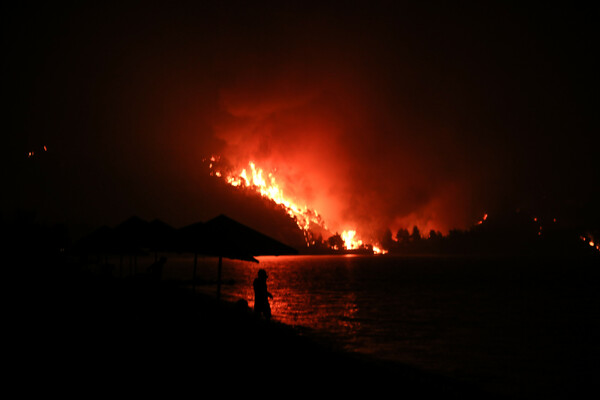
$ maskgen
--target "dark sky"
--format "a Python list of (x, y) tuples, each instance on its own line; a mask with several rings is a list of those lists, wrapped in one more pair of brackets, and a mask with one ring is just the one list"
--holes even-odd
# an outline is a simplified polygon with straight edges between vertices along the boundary
[(2, 156), (2, 210), (8, 215), (18, 209), (35, 211), (41, 220), (111, 226), (135, 213), (147, 219), (160, 218), (178, 227), (223, 213), (248, 221), (260, 214), (246, 200), (208, 175), (201, 158), (217, 153), (238, 165), (251, 160), (278, 171), (289, 192), (322, 213), (332, 228), (355, 226), (366, 233), (415, 224), (444, 231), (467, 227), (486, 213), (522, 207), (584, 224), (598, 224), (597, 105), (595, 14), (591, 9), (556, 6), (457, 5), (451, 4), (418, 6), (396, 2), (317, 2), (216, 2), (149, 2), (108, 5), (38, 5), (2, 6), (4, 116)]

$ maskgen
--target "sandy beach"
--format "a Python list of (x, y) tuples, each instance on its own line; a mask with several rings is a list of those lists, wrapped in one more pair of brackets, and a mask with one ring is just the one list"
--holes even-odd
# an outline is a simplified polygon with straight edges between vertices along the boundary
[(18, 377), (35, 384), (23, 386), (25, 391), (41, 389), (37, 383), (46, 391), (97, 393), (125, 392), (138, 395), (162, 393), (170, 396), (204, 394), (216, 389), (227, 395), (260, 393), (269, 396), (287, 391), (291, 394), (315, 394), (348, 395), (360, 391), (375, 396), (393, 393), (414, 396), (433, 395), (448, 398), (493, 398), (490, 394), (481, 392), (475, 387), (465, 385), (406, 366), (339, 351), (334, 343), (329, 343), (280, 323), (258, 320), (244, 304), (221, 301), (217, 303), (213, 297), (196, 293), (173, 282), (155, 281), (144, 275), (127, 279), (104, 278), (70, 270), (49, 276), (48, 269), (35, 273), (35, 278), (22, 280), (16, 291), (16, 301), (19, 305), (12, 331), (15, 345), (14, 362)]

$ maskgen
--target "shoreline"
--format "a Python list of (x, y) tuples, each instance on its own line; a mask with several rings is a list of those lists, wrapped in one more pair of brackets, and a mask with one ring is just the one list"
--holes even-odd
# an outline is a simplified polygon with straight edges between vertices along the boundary
[(390, 390), (411, 395), (442, 395), (446, 398), (503, 398), (466, 384), (393, 362), (378, 360), (365, 355), (343, 352), (332, 343), (311, 335), (310, 330), (303, 330), (275, 321), (257, 320), (250, 309), (222, 299), (219, 303), (207, 294), (195, 293), (170, 281), (155, 282), (144, 276), (124, 279), (65, 273), (51, 277), (43, 273), (35, 283), (23, 281), (18, 300), (24, 308), (15, 315), (15, 339), (23, 345), (15, 361), (31, 375), (60, 387), (74, 381), (83, 382), (99, 390), (110, 390), (117, 383), (145, 392), (154, 388), (171, 393), (193, 393), (203, 387), (224, 386), (236, 391), (242, 389), (251, 392), (253, 386), (292, 388), (294, 393), (310, 393), (327, 391), (333, 394), (355, 394), (357, 390), (366, 390), (371, 394), (389, 395)]
[[(12, 307), (9, 341), (16, 351), (15, 370), (26, 372), (32, 382), (42, 380), (59, 391), (80, 380), (93, 388), (115, 389), (116, 384), (135, 387), (130, 389), (145, 391), (158, 387), (167, 392), (193, 393), (214, 385), (237, 391), (255, 386), (284, 387), (309, 394), (325, 390), (333, 394), (353, 395), (358, 390), (366, 390), (371, 394), (387, 395), (391, 392), (416, 396), (429, 395), (450, 398), (527, 398), (539, 396), (550, 397), (582, 393), (593, 384), (593, 370), (586, 370), (584, 365), (572, 365), (567, 376), (548, 377), (541, 385), (508, 387), (477, 380), (467, 382), (399, 362), (379, 359), (368, 355), (343, 351), (333, 337), (277, 321), (277, 316), (269, 323), (254, 318), (250, 310), (224, 298), (217, 304), (213, 293), (192, 292), (187, 280), (167, 279), (156, 282), (146, 273), (122, 277), (99, 274), (96, 269), (55, 259), (37, 259), (13, 264), (23, 273), (12, 279), (14, 296), (9, 297), (18, 307)], [(560, 385), (549, 385), (552, 379), (562, 380)]]

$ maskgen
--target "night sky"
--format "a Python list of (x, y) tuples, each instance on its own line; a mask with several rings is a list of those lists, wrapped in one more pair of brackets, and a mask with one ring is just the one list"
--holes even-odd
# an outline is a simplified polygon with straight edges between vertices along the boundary
[(349, 223), (369, 233), (412, 225), (441, 230), (469, 227), (484, 214), (520, 208), (553, 215), (570, 223), (599, 227), (599, 173), (596, 144), (598, 99), (595, 25), (598, 14), (582, 6), (514, 6), (435, 4), (416, 6), (411, 2), (317, 2), (203, 2), (163, 2), (61, 6), (56, 3), (2, 6), (3, 47), (2, 216), (21, 210), (33, 212), (43, 221), (93, 226), (115, 224), (134, 214), (147, 219), (159, 218), (177, 227), (225, 213), (270, 232), (259, 202), (251, 202), (208, 174), (202, 159), (216, 153), (239, 165), (251, 160), (277, 171), (293, 194), (302, 198), (334, 227)]

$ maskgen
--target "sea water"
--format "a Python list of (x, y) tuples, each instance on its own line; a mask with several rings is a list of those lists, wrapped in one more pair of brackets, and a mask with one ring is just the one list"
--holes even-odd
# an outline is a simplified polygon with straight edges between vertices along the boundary
[[(344, 350), (402, 363), (424, 370), (475, 384), (494, 392), (526, 396), (545, 392), (557, 394), (557, 390), (570, 390), (595, 379), (598, 369), (598, 266), (593, 261), (581, 259), (540, 259), (497, 257), (408, 257), (386, 256), (305, 256), (259, 257), (259, 264), (223, 259), (221, 294), (225, 300), (244, 299), (253, 307), (252, 282), (260, 267), (268, 272), (268, 289), (273, 295), (271, 306), (274, 319), (333, 341)], [(218, 259), (199, 258), (196, 275), (205, 284), (196, 289), (215, 294)], [(190, 279), (193, 272), (193, 257), (173, 257), (165, 265), (165, 278)]]

